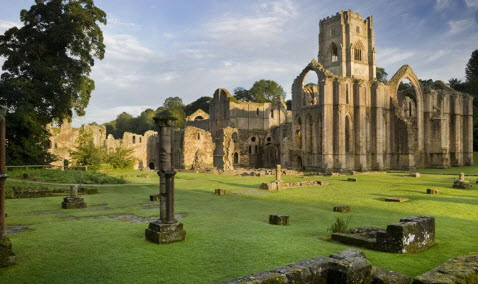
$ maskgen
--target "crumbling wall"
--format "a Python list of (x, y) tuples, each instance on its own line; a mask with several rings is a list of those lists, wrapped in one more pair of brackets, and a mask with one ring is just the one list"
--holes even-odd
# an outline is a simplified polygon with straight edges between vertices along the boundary
[(435, 244), (435, 221), (434, 217), (424, 216), (414, 216), (400, 219), (400, 223), (391, 224), (387, 226), (386, 230), (372, 227), (368, 228), (362, 227), (350, 229), (342, 233), (332, 233), (332, 239), (343, 243), (353, 245), (365, 247), (370, 249), (394, 253), (411, 253), (426, 250)]
[(182, 141), (182, 154), (183, 152), (182, 164), (185, 169), (205, 169), (213, 167), (213, 155), (215, 147), (212, 138), (211, 133), (202, 129), (190, 126), (184, 129), (184, 135)]

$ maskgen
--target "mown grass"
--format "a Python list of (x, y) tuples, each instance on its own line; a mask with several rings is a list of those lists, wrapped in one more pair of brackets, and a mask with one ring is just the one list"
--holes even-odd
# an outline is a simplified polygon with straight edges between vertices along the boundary
[[(414, 276), (436, 267), (451, 257), (478, 250), (478, 191), (451, 189), (454, 177), (439, 175), (424, 175), (420, 178), (406, 177), (402, 174), (380, 173), (357, 175), (357, 183), (347, 182), (345, 177), (320, 177), (330, 182), (329, 186), (300, 188), (274, 192), (261, 191), (257, 188), (262, 182), (271, 181), (274, 177), (250, 177), (189, 173), (178, 173), (176, 180), (176, 214), (184, 214), (183, 222), (187, 232), (186, 241), (167, 245), (158, 245), (147, 242), (143, 236), (148, 223), (132, 223), (111, 219), (93, 219), (89, 217), (116, 214), (133, 214), (144, 217), (158, 216), (158, 203), (149, 202), (149, 194), (158, 192), (158, 186), (149, 184), (159, 182), (155, 172), (146, 172), (146, 176), (138, 177), (142, 172), (122, 172), (117, 175), (129, 175), (128, 182), (144, 182), (144, 185), (101, 186), (100, 194), (84, 196), (89, 208), (82, 210), (60, 210), (61, 197), (7, 200), (8, 226), (27, 225), (28, 230), (10, 235), (17, 257), (17, 265), (0, 270), (1, 283), (213, 283), (280, 266), (311, 257), (324, 256), (346, 249), (346, 245), (327, 240), (328, 229), (338, 216), (351, 216), (350, 226), (385, 226), (403, 217), (415, 215), (431, 215), (436, 217), (436, 229), (438, 245), (424, 252), (404, 255), (364, 250), (368, 258), (374, 265)], [(268, 224), (268, 215), (273, 213), (290, 214), (291, 226), (274, 226)], [(408, 203), (389, 203), (382, 201), (387, 195), (411, 198)], [(333, 205), (348, 204), (353, 210), (346, 214), (332, 212)], [(441, 193), (436, 196), (426, 195), (425, 190), (430, 187), (438, 189)], [(297, 177), (284, 176), (284, 180), (311, 180), (319, 177)], [(215, 188), (225, 188), (229, 192), (224, 196), (213, 195)]]
[(16, 179), (22, 179), (28, 181), (38, 181), (51, 182), (64, 183), (87, 184), (124, 184), (125, 180), (120, 177), (113, 177), (107, 174), (98, 172), (78, 170), (64, 170), (66, 171), (51, 169), (18, 169), (16, 170), (12, 170), (8, 172), (9, 177)]

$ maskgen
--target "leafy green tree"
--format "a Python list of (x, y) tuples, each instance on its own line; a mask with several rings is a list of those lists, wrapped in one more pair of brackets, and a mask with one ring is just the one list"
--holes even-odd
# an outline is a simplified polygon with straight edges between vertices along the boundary
[(93, 133), (89, 128), (82, 127), (79, 132), (79, 135), (75, 142), (75, 149), (70, 149), (70, 153), (74, 166), (90, 166), (92, 170), (97, 170), (105, 158), (105, 151), (100, 148), (95, 146), (93, 141)]
[(234, 89), (234, 96), (237, 100), (242, 101), (255, 101), (255, 97), (253, 95), (250, 91), (245, 89), (241, 87), (238, 87)]
[(387, 78), (388, 74), (385, 70), (384, 68), (380, 67), (376, 67), (376, 77), (379, 82), (381, 82), (385, 83), (389, 80)]
[(280, 85), (274, 81), (270, 80), (263, 80), (265, 79), (255, 82), (250, 90), (254, 97), (255, 97), (255, 101), (260, 103), (278, 101), (280, 98), (285, 99), (286, 93)]
[(184, 111), (185, 109), (186, 115), (190, 115), (199, 109), (201, 109), (207, 112), (209, 112), (209, 107), (213, 98), (212, 97), (204, 96), (185, 106)]
[(8, 119), (9, 130), (7, 134), (8, 143), (7, 164), (32, 164), (49, 162), (50, 157), (47, 152), (48, 135), (46, 127), (49, 123), (71, 117), (74, 111), (77, 115), (83, 116), (95, 85), (89, 76), (96, 59), (103, 59), (105, 50), (102, 32), (98, 23), (106, 24), (106, 13), (94, 5), (93, 0), (36, 0), (29, 10), (21, 10), (20, 17), (23, 27), (12, 27), (0, 36), (0, 56), (5, 57), (0, 85), (0, 104), (7, 106), (9, 110)]
[(119, 147), (111, 150), (106, 153), (104, 162), (111, 165), (114, 169), (132, 169), (134, 165), (135, 161), (135, 160), (132, 156), (134, 150), (132, 148), (128, 148), (121, 146)]
[(170, 110), (178, 108), (184, 108), (184, 104), (181, 98), (179, 97), (168, 97), (163, 104), (163, 107)]
[(186, 113), (184, 109), (184, 105), (182, 99), (178, 97), (170, 97), (165, 100), (165, 101), (163, 105), (163, 109), (169, 110), (177, 120), (176, 125), (177, 128), (184, 128), (186, 119)]
[(119, 114), (116, 119), (114, 136), (117, 138), (122, 138), (124, 133), (124, 132), (128, 132), (132, 130), (133, 128), (133, 116), (125, 112), (124, 112), (120, 114)]

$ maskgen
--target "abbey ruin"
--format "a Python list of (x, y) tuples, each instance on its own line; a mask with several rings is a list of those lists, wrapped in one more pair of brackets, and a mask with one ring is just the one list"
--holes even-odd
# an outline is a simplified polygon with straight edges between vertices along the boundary
[[(302, 71), (292, 84), (292, 109), (288, 111), (284, 101), (269, 103), (239, 102), (225, 89), (216, 90), (209, 110), (198, 110), (187, 118), (185, 129), (175, 131), (175, 167), (187, 169), (212, 169), (231, 170), (238, 167), (271, 167), (279, 163), (284, 167), (326, 171), (402, 169), (406, 170), (423, 167), (444, 168), (454, 166), (473, 165), (473, 121), (472, 96), (455, 91), (440, 80), (429, 85), (422, 85), (411, 67), (403, 65), (387, 83), (379, 82), (376, 77), (375, 40), (372, 16), (363, 20), (361, 14), (350, 11), (343, 11), (320, 21), (319, 46), (318, 58), (311, 61)], [(154, 146), (157, 142), (156, 133), (151, 130), (142, 135), (127, 132), (122, 139), (115, 140), (103, 127), (87, 126), (94, 128), (95, 144), (113, 148), (122, 145), (134, 148), (134, 156), (137, 160), (136, 168), (155, 168), (157, 157)], [(78, 131), (68, 124), (52, 129), (50, 151), (67, 161), (69, 157), (67, 149), (72, 148)], [(314, 76), (316, 84), (304, 84), (307, 75)], [(410, 84), (400, 84), (405, 80), (409, 80)]]

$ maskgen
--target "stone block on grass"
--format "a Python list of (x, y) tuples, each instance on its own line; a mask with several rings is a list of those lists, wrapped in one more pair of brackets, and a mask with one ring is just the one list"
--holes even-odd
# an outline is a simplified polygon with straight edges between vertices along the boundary
[(439, 191), (437, 189), (433, 189), (429, 188), (430, 189), (427, 189), (426, 193), (431, 195), (435, 195), (439, 194)]
[(159, 201), (160, 199), (160, 195), (158, 194), (153, 194), (149, 196), (151, 202), (152, 201)]
[(269, 216), (269, 224), (278, 225), (284, 225), (282, 226), (288, 225), (290, 224), (289, 220), (289, 216), (287, 215), (273, 214)]
[(385, 201), (388, 202), (396, 202), (401, 203), (409, 201), (409, 199), (408, 198), (398, 197), (389, 197), (385, 198)]
[(352, 208), (348, 205), (338, 205), (340, 206), (335, 206), (333, 209), (334, 212), (338, 212), (345, 213), (349, 212), (351, 209)]
[(215, 195), (221, 196), (226, 195), (226, 189), (222, 189), (218, 188), (219, 189), (215, 189)]

